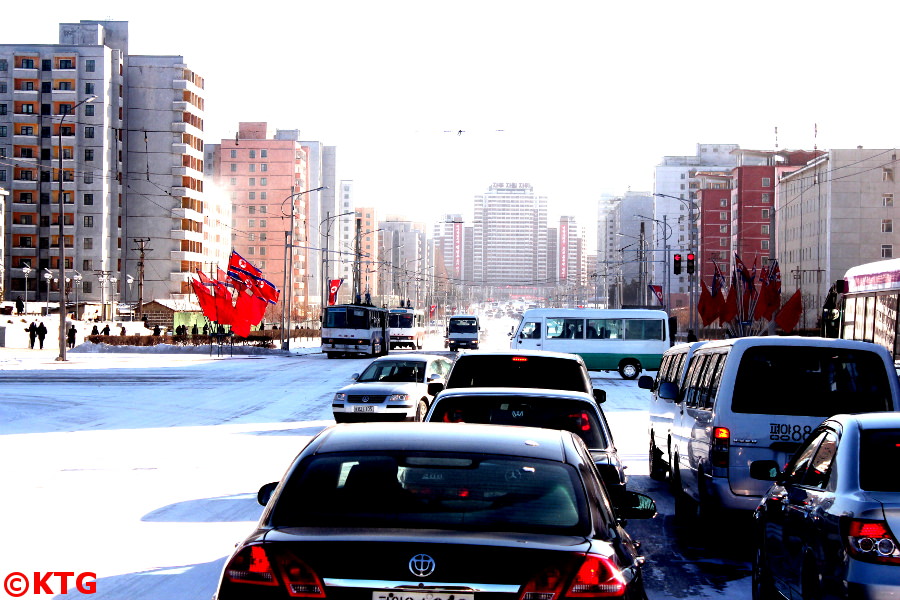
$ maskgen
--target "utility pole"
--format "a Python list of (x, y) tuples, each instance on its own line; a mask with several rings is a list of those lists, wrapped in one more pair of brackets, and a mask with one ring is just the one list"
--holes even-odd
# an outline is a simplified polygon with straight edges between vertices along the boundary
[(138, 262), (138, 314), (139, 320), (143, 320), (142, 316), (143, 294), (143, 288), (145, 269), (145, 253), (148, 251), (152, 251), (152, 248), (147, 248), (146, 244), (150, 242), (150, 238), (132, 238), (132, 241), (138, 244), (139, 248), (133, 248), (133, 250), (138, 250), (140, 254)]

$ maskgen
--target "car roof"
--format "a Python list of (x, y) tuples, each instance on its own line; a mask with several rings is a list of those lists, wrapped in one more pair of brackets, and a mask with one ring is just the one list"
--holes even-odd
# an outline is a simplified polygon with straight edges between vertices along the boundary
[(450, 360), (447, 357), (439, 355), (429, 354), (404, 353), (406, 354), (391, 354), (376, 358), (373, 362), (378, 362), (394, 360), (413, 360), (428, 361), (438, 359)]
[(755, 346), (806, 346), (836, 348), (845, 348), (867, 350), (875, 352), (887, 352), (882, 346), (868, 342), (831, 338), (794, 336), (750, 336), (746, 337), (703, 342), (703, 351), (730, 346), (737, 348), (743, 348)]
[(589, 401), (592, 405), (596, 405), (596, 400), (592, 395), (585, 392), (554, 389), (533, 388), (509, 387), (473, 387), (447, 388), (439, 393), (438, 398), (474, 396), (494, 396), (539, 397)]
[(380, 451), (426, 452), (441, 451), (460, 453), (488, 453), (558, 461), (565, 462), (567, 439), (572, 440), (574, 435), (563, 431), (537, 428), (500, 425), (416, 422), (368, 422), (364, 423), (340, 424), (329, 427), (315, 438), (315, 453), (361, 452)]
[(856, 422), (861, 429), (900, 429), (900, 412), (874, 412), (870, 413), (850, 414), (842, 414), (831, 417), (826, 421), (835, 421), (843, 425), (849, 423)]
[(467, 356), (529, 356), (544, 357), (584, 362), (580, 355), (553, 351), (539, 350), (496, 350), (492, 351), (478, 350), (464, 351), (460, 353), (457, 359)]

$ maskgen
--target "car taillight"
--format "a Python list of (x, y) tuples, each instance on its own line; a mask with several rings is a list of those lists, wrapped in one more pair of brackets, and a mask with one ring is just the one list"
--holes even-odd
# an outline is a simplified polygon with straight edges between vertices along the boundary
[(627, 585), (623, 572), (611, 559), (595, 555), (579, 555), (580, 566), (563, 596), (563, 587), (568, 579), (567, 574), (554, 567), (549, 568), (532, 579), (523, 590), (519, 600), (561, 600), (561, 598), (588, 598), (615, 597), (624, 595)]
[(512, 362), (527, 362), (529, 358), (522, 356), (514, 356), (511, 358)]
[(885, 521), (850, 519), (846, 525), (846, 541), (849, 554), (855, 558), (862, 561), (889, 564), (900, 564), (900, 549), (897, 542)]
[(234, 583), (273, 586), (284, 585), (290, 597), (325, 598), (324, 587), (319, 577), (307, 564), (290, 553), (271, 549), (267, 550), (260, 544), (245, 546), (232, 558), (225, 570), (227, 580)]
[(573, 420), (578, 428), (582, 431), (590, 431), (591, 428), (589, 415), (584, 412), (571, 414), (570, 413), (569, 418)]
[(730, 431), (727, 427), (716, 427), (713, 432), (713, 443), (711, 451), (711, 462), (714, 467), (729, 467)]

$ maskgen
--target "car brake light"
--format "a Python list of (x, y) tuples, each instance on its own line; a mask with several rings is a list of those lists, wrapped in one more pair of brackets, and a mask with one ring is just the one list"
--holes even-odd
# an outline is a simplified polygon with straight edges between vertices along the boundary
[(514, 362), (527, 362), (529, 358), (522, 356), (513, 356), (511, 360)]
[(289, 553), (267, 550), (260, 544), (245, 546), (231, 560), (225, 570), (225, 576), (230, 582), (246, 584), (276, 586), (283, 582), (290, 597), (325, 598), (324, 587), (320, 578), (307, 564)]
[[(577, 555), (581, 563), (565, 594), (566, 598), (585, 598), (615, 597), (624, 595), (627, 585), (624, 575), (617, 565), (609, 558), (593, 555)], [(567, 579), (567, 574), (552, 566), (535, 577), (523, 589), (520, 600), (560, 600), (560, 595)]]
[(727, 468), (729, 464), (730, 438), (730, 430), (725, 427), (715, 427), (713, 433), (713, 445), (711, 451), (711, 461), (714, 467), (723, 467)]
[(591, 428), (589, 415), (584, 412), (571, 414), (570, 413), (569, 418), (574, 420), (578, 428), (582, 431), (590, 431)]
[(890, 564), (900, 564), (900, 549), (886, 522), (878, 521), (850, 519), (846, 527), (846, 541), (849, 554), (857, 559), (867, 562)]

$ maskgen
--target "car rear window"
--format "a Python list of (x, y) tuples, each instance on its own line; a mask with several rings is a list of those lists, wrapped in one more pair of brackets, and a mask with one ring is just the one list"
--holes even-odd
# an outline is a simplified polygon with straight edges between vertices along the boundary
[(864, 351), (834, 348), (786, 346), (758, 346), (747, 349), (743, 354), (735, 381), (732, 403), (732, 412), (754, 414), (829, 417), (836, 414), (886, 411), (891, 408), (891, 394), (884, 363), (876, 353)]
[(299, 527), (396, 528), (508, 531), (581, 535), (589, 527), (585, 498), (577, 471), (571, 466), (549, 461), (502, 456), (443, 453), (417, 454), (326, 454), (309, 457), (292, 474), (274, 508), (272, 521), (274, 526)]
[(465, 355), (458, 358), (452, 369), (446, 385), (447, 388), (472, 387), (513, 387), (540, 388), (592, 392), (587, 386), (581, 365), (575, 360), (554, 357), (506, 355), (492, 356)]
[(895, 429), (862, 430), (860, 442), (860, 487), (865, 490), (872, 491), (900, 492), (900, 478), (897, 477), (895, 469), (900, 459), (900, 430)]
[(579, 436), (588, 448), (597, 449), (606, 449), (609, 445), (604, 431), (598, 419), (596, 408), (589, 406), (587, 402), (553, 397), (549, 398), (504, 396), (500, 398), (489, 396), (468, 396), (464, 397), (450, 397), (440, 400), (429, 420), (434, 421), (528, 426), (569, 431)]

